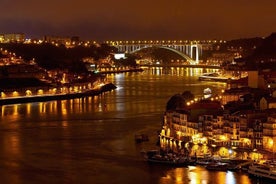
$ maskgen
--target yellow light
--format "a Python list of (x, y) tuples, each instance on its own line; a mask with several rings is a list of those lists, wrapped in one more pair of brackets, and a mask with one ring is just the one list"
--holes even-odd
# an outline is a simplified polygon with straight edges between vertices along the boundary
[(26, 90), (26, 96), (31, 96), (32, 94), (33, 93), (29, 90)]
[(271, 149), (273, 146), (273, 140), (271, 139), (269, 139), (268, 144)]
[(220, 135), (219, 139), (223, 141), (226, 141), (227, 139), (228, 138), (224, 135)]
[(15, 91), (11, 94), (14, 96), (19, 96), (19, 93), (16, 91)]
[(6, 97), (6, 94), (3, 92), (1, 92), (1, 97), (4, 98)]
[(43, 90), (41, 89), (40, 88), (37, 92), (38, 95), (42, 95), (43, 94)]

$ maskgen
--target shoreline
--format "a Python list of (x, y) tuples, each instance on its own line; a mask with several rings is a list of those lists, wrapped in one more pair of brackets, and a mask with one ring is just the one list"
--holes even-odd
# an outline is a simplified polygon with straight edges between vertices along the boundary
[(39, 96), (20, 97), (12, 98), (8, 98), (0, 99), (0, 106), (7, 105), (17, 104), (26, 103), (39, 102), (43, 102), (55, 100), (62, 100), (78, 98), (89, 96), (96, 96), (101, 94), (102, 93), (106, 92), (111, 91), (117, 88), (113, 83), (108, 83), (98, 88), (100, 89), (94, 89), (80, 93), (76, 93), (60, 94), (51, 95)]

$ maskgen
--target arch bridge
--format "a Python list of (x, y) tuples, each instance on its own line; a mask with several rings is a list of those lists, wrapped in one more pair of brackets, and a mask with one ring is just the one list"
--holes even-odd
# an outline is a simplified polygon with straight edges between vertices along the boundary
[(202, 54), (202, 44), (200, 44), (196, 42), (192, 42), (184, 41), (186, 42), (180, 41), (110, 41), (106, 43), (117, 48), (119, 52), (132, 53), (136, 52), (140, 50), (152, 47), (156, 47), (160, 48), (167, 49), (178, 54), (184, 58), (191, 64), (198, 64), (200, 57)]

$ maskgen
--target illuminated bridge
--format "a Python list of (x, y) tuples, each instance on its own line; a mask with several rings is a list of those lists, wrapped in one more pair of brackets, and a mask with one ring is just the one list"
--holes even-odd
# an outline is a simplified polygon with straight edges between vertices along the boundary
[(158, 41), (154, 41), (150, 40), (152, 41), (107, 41), (106, 43), (117, 48), (119, 52), (132, 53), (134, 53), (143, 49), (149, 48), (151, 47), (155, 47), (167, 49), (176, 53), (183, 57), (185, 60), (191, 64), (198, 64), (200, 57), (202, 54), (202, 46), (203, 44), (198, 41)]

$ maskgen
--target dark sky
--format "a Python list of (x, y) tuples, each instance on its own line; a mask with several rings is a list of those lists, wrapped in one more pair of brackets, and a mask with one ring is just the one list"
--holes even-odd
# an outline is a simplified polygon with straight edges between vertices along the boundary
[(247, 38), (263, 36), (265, 37), (276, 31), (276, 0), (170, 0), (66, 0), (0, 0), (0, 33), (19, 32), (25, 33), (27, 37), (34, 38), (39, 38), (44, 35), (69, 36), (78, 36), (82, 39), (97, 40), (101, 41), (106, 40), (127, 40), (172, 39), (223, 39), (227, 40), (239, 38)]

